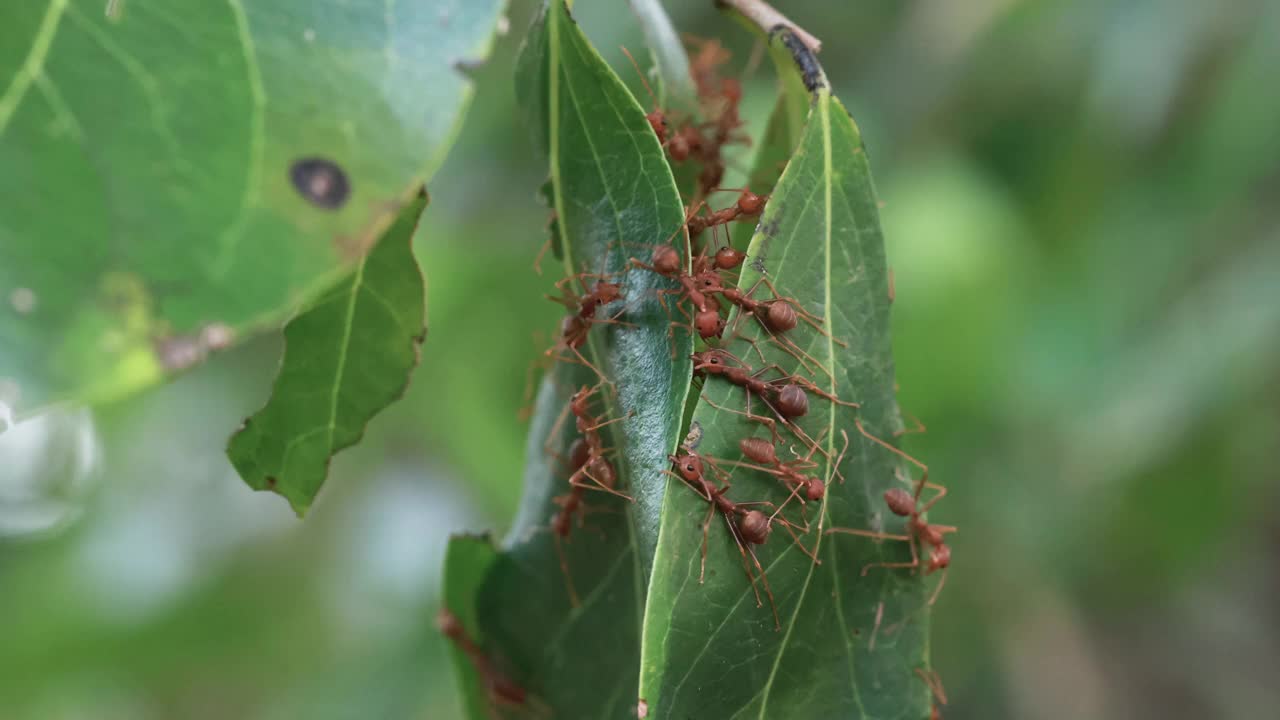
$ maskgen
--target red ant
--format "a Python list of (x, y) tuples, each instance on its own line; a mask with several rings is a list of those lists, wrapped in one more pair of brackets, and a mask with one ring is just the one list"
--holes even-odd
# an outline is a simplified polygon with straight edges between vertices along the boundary
[(661, 145), (666, 146), (669, 126), (664, 113), (659, 106), (656, 98), (637, 62), (632, 55), (626, 48), (622, 47), (622, 51), (628, 58), (635, 69), (653, 104), (653, 108), (645, 117)]
[[(590, 401), (600, 390), (601, 384), (591, 387), (584, 386), (574, 393), (553, 425), (544, 449), (552, 454), (551, 444), (558, 435), (563, 424), (571, 412), (575, 418), (576, 429), (582, 436), (571, 446), (569, 466), (572, 471), (569, 480), (570, 486), (602, 491), (632, 501), (631, 497), (615, 489), (616, 483), (616, 472), (606, 457), (612, 450), (605, 447), (600, 429), (624, 420), (629, 416), (603, 421), (592, 415), (589, 407)], [(587, 484), (584, 480), (590, 480), (593, 484)]]
[[(726, 350), (713, 348), (692, 354), (695, 374), (721, 376), (733, 384), (744, 388), (747, 394), (746, 413), (715, 404), (704, 396), (704, 400), (712, 407), (742, 415), (766, 425), (770, 431), (776, 445), (779, 436), (773, 419), (753, 414), (750, 409), (752, 395), (758, 396), (773, 413), (799, 438), (811, 449), (819, 444), (807, 436), (792, 420), (808, 414), (809, 402), (806, 390), (837, 404), (858, 408), (858, 403), (843, 401), (836, 396), (820, 389), (814, 383), (800, 376), (788, 375), (776, 364), (766, 365), (754, 372), (739, 359)], [(770, 368), (779, 371), (784, 377), (764, 381), (757, 376)], [(830, 459), (830, 455), (823, 450), (823, 455)]]
[(758, 195), (747, 189), (743, 189), (734, 205), (711, 213), (707, 215), (695, 215), (687, 221), (690, 235), (695, 236), (707, 228), (732, 222), (740, 217), (756, 217), (763, 211), (768, 200), (768, 195)]
[[(759, 607), (763, 605), (751, 566), (754, 565), (769, 601), (777, 630), (781, 628), (774, 597), (764, 569), (751, 546), (764, 544), (768, 540), (774, 521), (783, 526), (803, 552), (816, 563), (821, 563), (817, 556), (802, 544), (794, 531), (798, 528), (803, 535), (809, 531), (808, 525), (800, 527), (778, 517), (787, 501), (780, 505), (765, 501), (741, 503), (732, 502), (726, 495), (730, 486), (727, 481), (718, 487), (704, 476), (704, 461), (720, 473), (713, 462), (685, 448), (684, 454), (668, 456), (676, 469), (674, 475), (682, 480), (711, 505), (703, 525), (703, 540), (699, 582), (704, 582), (709, 530), (712, 518), (717, 511), (723, 516), (740, 554)], [(755, 505), (774, 508), (772, 516), (757, 510), (744, 509)]]
[[(810, 459), (817, 448), (816, 443), (807, 456), (790, 461), (782, 461), (777, 455), (775, 444), (762, 438), (751, 437), (739, 440), (739, 447), (743, 454), (757, 464), (738, 462), (729, 462), (730, 465), (758, 470), (775, 476), (788, 486), (793, 494), (803, 491), (805, 497), (800, 499), (803, 504), (805, 498), (812, 501), (820, 501), (825, 495), (827, 483), (818, 477), (805, 475), (801, 470), (809, 470), (817, 467)], [(844, 438), (844, 447), (840, 455), (841, 460), (848, 447), (848, 436), (842, 429), (841, 434)], [(833, 474), (838, 474), (839, 459), (832, 466)]]
[(713, 96), (716, 90), (715, 85), (718, 78), (717, 68), (726, 63), (731, 57), (730, 52), (715, 38), (705, 39), (685, 34), (685, 40), (691, 44), (697, 46), (697, 51), (692, 55), (690, 63), (690, 73), (695, 83), (699, 96), (705, 99)]
[(616, 422), (623, 421), (625, 417), (602, 421), (590, 413), (589, 400), (601, 389), (599, 385), (591, 388), (585, 386), (575, 392), (553, 426), (548, 438), (555, 438), (569, 413), (574, 414), (576, 427), (581, 436), (571, 447), (569, 455), (569, 492), (553, 499), (560, 508), (550, 522), (560, 563), (572, 605), (577, 608), (579, 601), (561, 544), (570, 534), (573, 517), (577, 514), (580, 520), (586, 509), (583, 504), (585, 489), (602, 491), (632, 501), (630, 496), (616, 489), (617, 479), (616, 470), (606, 456), (611, 452), (604, 445), (600, 429)]
[[(831, 337), (823, 327), (823, 318), (807, 312), (796, 299), (782, 296), (767, 277), (761, 277), (755, 286), (745, 292), (735, 287), (726, 287), (720, 284), (720, 278), (714, 273), (704, 273), (698, 277), (701, 292), (713, 298), (717, 293), (742, 310), (739, 318), (743, 315), (754, 317), (771, 339), (795, 358), (811, 373), (814, 365), (832, 379), (831, 371), (797, 344), (782, 334), (795, 328), (801, 318), (824, 336)], [(773, 293), (774, 298), (769, 300), (755, 300), (752, 295), (761, 282)], [(837, 339), (832, 340), (837, 344), (847, 348), (847, 343)]]
[(715, 119), (706, 124), (712, 128), (711, 137), (703, 139), (700, 133), (696, 153), (704, 165), (698, 181), (698, 197), (705, 196), (721, 182), (726, 168), (721, 154), (723, 146), (735, 141), (749, 142), (745, 137), (732, 134), (743, 124), (739, 114), (742, 91), (740, 83), (734, 78), (720, 78), (717, 69), (729, 59), (730, 55), (718, 41), (685, 37), (698, 47), (690, 62), (690, 71), (697, 87), (698, 94), (705, 111)]
[[(862, 435), (921, 468), (924, 474), (916, 484), (914, 494), (901, 488), (891, 488), (884, 493), (885, 501), (891, 512), (906, 519), (906, 534), (895, 534), (878, 531), (848, 528), (830, 528), (825, 532), (851, 534), (878, 539), (904, 541), (909, 544), (912, 560), (908, 562), (882, 562), (868, 564), (862, 568), (862, 575), (866, 575), (872, 567), (914, 569), (924, 565), (926, 575), (942, 569), (944, 573), (929, 600), (929, 605), (933, 605), (945, 583), (947, 570), (950, 563), (951, 551), (945, 540), (944, 535), (958, 531), (956, 527), (928, 523), (923, 516), (940, 500), (947, 494), (946, 487), (928, 482), (928, 466), (885, 441), (869, 433), (863, 426), (860, 419), (855, 419), (855, 425)], [(920, 507), (921, 494), (926, 487), (938, 493), (926, 503)], [(927, 562), (922, 562), (917, 544), (926, 543), (929, 547)]]
[[(548, 357), (554, 356), (560, 348), (570, 351), (579, 363), (593, 370), (603, 382), (609, 382), (606, 376), (581, 353), (580, 348), (586, 343), (591, 327), (598, 323), (624, 325), (630, 325), (617, 319), (624, 312), (625, 308), (613, 317), (597, 317), (597, 310), (622, 298), (621, 285), (603, 280), (610, 275), (586, 273), (581, 273), (559, 280), (555, 285), (561, 296), (546, 296), (551, 300), (565, 306), (571, 313), (562, 320), (557, 344), (543, 354)], [(576, 280), (581, 286), (582, 292), (575, 291), (571, 284)], [(589, 286), (584, 279), (595, 278), (594, 286)]]
[(525, 689), (498, 672), (490, 659), (467, 633), (461, 621), (449, 610), (442, 608), (438, 613), (436, 621), (437, 627), (469, 660), (479, 676), (489, 701), (493, 705), (524, 707), (529, 697)]

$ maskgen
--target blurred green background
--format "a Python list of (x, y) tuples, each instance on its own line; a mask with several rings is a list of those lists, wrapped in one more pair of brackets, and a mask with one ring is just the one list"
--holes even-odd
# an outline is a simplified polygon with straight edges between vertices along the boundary
[[(1280, 4), (1271, 0), (866, 0), (848, 3), (783, 0), (779, 6), (826, 41), (821, 60), (864, 131), (882, 197), (890, 261), (896, 272), (895, 341), (903, 406), (930, 426), (907, 444), (952, 491), (933, 518), (960, 526), (952, 572), (935, 611), (935, 658), (952, 700), (946, 718), (1236, 718), (1273, 716), (1280, 701), (1280, 271)], [(432, 624), (447, 533), (506, 526), (518, 502), (524, 426), (518, 419), (528, 366), (557, 322), (557, 306), (537, 300), (553, 280), (530, 271), (547, 220), (534, 192), (545, 174), (513, 109), (512, 59), (534, 3), (516, 0), (495, 57), (476, 73), (477, 96), (459, 143), (431, 186), (433, 203), (417, 243), (429, 277), (430, 336), (409, 396), (372, 424), (363, 445), (336, 458), (329, 484), (305, 523), (297, 521), (280, 498), (247, 490), (221, 455), (226, 436), (266, 398), (281, 346), (275, 338), (253, 342), (150, 394), (94, 411), (60, 410), (0, 435), (0, 719), (457, 718), (454, 681)], [(576, 16), (622, 76), (636, 80), (617, 47), (644, 45), (623, 0), (578, 0)], [(753, 41), (707, 2), (682, 3), (674, 18), (682, 31), (725, 39), (744, 68)], [(769, 105), (773, 79), (767, 65), (749, 76), (747, 106), (758, 120)]]

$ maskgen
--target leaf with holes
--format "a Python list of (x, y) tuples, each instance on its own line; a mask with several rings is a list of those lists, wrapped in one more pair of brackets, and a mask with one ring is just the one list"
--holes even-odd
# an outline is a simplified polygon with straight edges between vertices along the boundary
[(265, 2), (49, 0), (4, 3), (0, 11), (0, 290), (0, 398), (28, 412), (59, 398), (103, 400), (146, 386), (251, 332), (274, 323), (347, 273), (439, 164), (453, 139), (473, 88), (459, 70), (487, 55), (504, 2), (495, 0), (333, 4), (296, 0)]
[[(811, 74), (812, 104), (794, 153), (774, 190), (749, 247), (740, 285), (756, 298), (769, 295), (763, 277), (815, 316), (823, 316), (829, 337), (802, 323), (789, 334), (814, 371), (803, 373), (799, 360), (770, 342), (750, 316), (729, 320), (787, 373), (805, 374), (823, 391), (861, 404), (861, 409), (837, 405), (810, 393), (810, 409), (798, 425), (817, 444), (812, 475), (831, 480), (831, 457), (845, 481), (833, 480), (821, 501), (786, 503), (782, 516), (799, 525), (804, 517), (813, 528), (796, 542), (777, 522), (767, 544), (753, 546), (767, 575), (757, 579), (761, 602), (757, 602), (744, 560), (720, 517), (708, 516), (709, 502), (675, 480), (668, 489), (655, 565), (646, 604), (640, 694), (653, 717), (786, 718), (895, 717), (922, 720), (929, 716), (930, 690), (915, 671), (928, 672), (928, 598), (922, 577), (903, 569), (863, 568), (871, 564), (910, 560), (907, 543), (849, 535), (823, 535), (832, 526), (903, 533), (901, 519), (888, 512), (882, 495), (890, 487), (909, 487), (896, 475), (902, 463), (895, 454), (859, 434), (856, 419), (871, 433), (891, 440), (901, 425), (895, 399), (885, 258), (876, 198), (859, 130), (820, 74)], [(693, 419), (697, 453), (719, 459), (731, 478), (730, 500), (783, 504), (789, 495), (778, 479), (757, 470), (726, 464), (743, 460), (739, 439), (771, 437), (762, 424), (743, 417), (745, 391), (718, 377), (708, 377)], [(779, 458), (809, 453), (801, 442), (780, 427)], [(746, 363), (763, 364), (741, 338), (727, 347)], [(705, 576), (700, 573), (704, 521), (710, 518)], [(791, 45), (806, 65), (817, 66), (801, 45)], [(822, 561), (816, 565), (798, 543)], [(753, 410), (768, 414), (757, 400)]]
[(665, 482), (666, 457), (678, 444), (682, 409), (689, 387), (692, 341), (687, 332), (669, 332), (670, 318), (656, 292), (671, 285), (648, 271), (628, 266), (631, 257), (649, 259), (654, 248), (683, 227), (683, 209), (663, 151), (645, 118), (645, 110), (589, 44), (561, 0), (551, 0), (531, 29), (517, 67), (517, 92), (550, 165), (550, 191), (566, 276), (584, 272), (609, 274), (622, 285), (622, 299), (597, 311), (622, 322), (595, 326), (582, 348), (585, 358), (616, 382), (616, 391), (604, 386), (589, 404), (592, 416), (616, 422), (599, 430), (616, 472), (618, 488), (634, 497), (634, 503), (600, 492), (585, 491), (586, 514), (562, 539), (550, 530), (552, 518), (562, 509), (556, 498), (569, 495), (571, 444), (579, 436), (565, 410), (572, 392), (599, 382), (593, 370), (578, 362), (557, 362), (540, 390), (530, 434), (524, 494), (518, 519), (474, 597), (459, 597), (452, 569), (445, 582), (451, 610), (460, 618), (474, 618), (477, 641), (537, 700), (502, 716), (539, 717), (539, 706), (562, 718), (629, 718), (634, 712), (642, 605)]
[(371, 418), (401, 396), (418, 361), (420, 346), (426, 334), (423, 277), (414, 259), (411, 237), (428, 200), (424, 195), (407, 205), (391, 228), (342, 283), (338, 283), (286, 325), (285, 331), (286, 351), (269, 401), (231, 439), (226, 454), (250, 487), (280, 493), (301, 516), (308, 509), (323, 484), (332, 455), (358, 442)]

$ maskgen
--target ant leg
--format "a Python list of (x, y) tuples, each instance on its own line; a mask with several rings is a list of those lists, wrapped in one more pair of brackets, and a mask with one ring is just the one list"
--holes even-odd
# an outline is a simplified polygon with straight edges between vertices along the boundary
[[(632, 497), (620, 491), (614, 489), (598, 478), (596, 478), (585, 466), (580, 468), (570, 477), (569, 482), (572, 486), (582, 488), (586, 490), (595, 490), (608, 493), (624, 499), (630, 502), (635, 502)], [(581, 482), (582, 477), (588, 478), (595, 484), (593, 485)]]
[[(939, 579), (939, 581), (930, 597), (928, 604), (929, 606), (933, 606), (937, 599), (945, 583), (949, 569), (950, 568), (944, 568), (942, 574)], [(944, 696), (941, 701), (944, 705), (947, 703)]]
[(581, 428), (581, 432), (591, 432), (610, 425), (630, 419), (634, 414), (634, 410), (626, 415)]
[(918, 508), (917, 513), (922, 515), (928, 512), (929, 509), (940, 500), (947, 495), (948, 491), (946, 487), (934, 483), (926, 482), (921, 485), (936, 491), (936, 495), (932, 498), (924, 505)]
[(919, 668), (915, 668), (915, 672), (928, 687), (936, 700), (943, 705), (947, 705), (948, 702), (945, 690), (936, 671), (932, 671), (927, 673)]
[(855, 418), (854, 422), (856, 427), (863, 436), (889, 450), (895, 454), (920, 468), (923, 472), (921, 479), (917, 482), (914, 494), (917, 502), (928, 480), (929, 469), (927, 465), (884, 440), (868, 432), (863, 425), (860, 418)]
[(549, 231), (550, 221), (548, 227), (547, 237), (536, 256), (533, 264), (533, 268), (538, 276), (542, 275), (541, 263), (547, 251), (552, 248), (554, 235)]
[(882, 624), (885, 604), (881, 600), (877, 606), (876, 614), (872, 632), (870, 636), (868, 650), (870, 652), (874, 652), (877, 634)]
[(910, 541), (913, 539), (908, 535), (896, 534), (860, 529), (852, 528), (832, 527), (825, 530), (823, 534), (848, 534), (882, 540), (905, 541)]
[[(753, 548), (747, 547), (740, 538), (739, 549), (743, 551), (749, 556), (759, 575), (761, 583), (764, 587), (771, 609), (775, 622), (775, 631), (780, 631), (781, 627), (776, 605), (776, 602), (767, 578), (767, 574), (758, 559)], [(759, 596), (757, 590), (757, 599), (759, 607)], [(753, 580), (752, 586), (755, 590), (755, 584)]]
[(716, 510), (714, 503), (712, 502), (709, 507), (707, 516), (703, 524), (703, 539), (701, 549), (701, 560), (699, 580), (700, 585), (704, 582), (707, 553), (707, 549), (709, 540), (709, 529)]
[(750, 408), (750, 401), (751, 393), (747, 390), (747, 408), (746, 412), (738, 410), (718, 404), (708, 398), (705, 393), (702, 396), (702, 400), (715, 409), (743, 416), (751, 420), (764, 424), (770, 430), (775, 446), (780, 439), (776, 427), (776, 423), (774, 419), (751, 413)]
[(917, 568), (922, 565), (917, 547), (916, 538), (911, 534), (907, 539), (912, 558), (912, 562), (887, 563), (883, 562), (877, 563), (871, 563), (863, 567), (861, 571), (861, 576), (866, 576), (869, 570), (875, 567), (888, 569), (901, 568)]
[(909, 412), (905, 412), (912, 423), (912, 427), (898, 430), (894, 432), (894, 437), (900, 437), (909, 434), (923, 434), (927, 432), (927, 428), (923, 422), (916, 416)]
[(572, 580), (568, 565), (567, 558), (564, 552), (560, 536), (553, 532), (554, 545), (559, 559), (560, 567), (565, 580), (567, 590), (572, 607), (576, 608), (580, 606), (580, 600)]
[(544, 452), (551, 456), (557, 455), (554, 448), (553, 442), (557, 438), (570, 411), (570, 404), (566, 403), (565, 407), (557, 417), (550, 431), (544, 444)]
[[(591, 369), (600, 379), (602, 384), (606, 384), (616, 392), (616, 386), (603, 372), (592, 363), (575, 347), (567, 348), (572, 352), (577, 362)], [(569, 359), (562, 356), (560, 359)]]

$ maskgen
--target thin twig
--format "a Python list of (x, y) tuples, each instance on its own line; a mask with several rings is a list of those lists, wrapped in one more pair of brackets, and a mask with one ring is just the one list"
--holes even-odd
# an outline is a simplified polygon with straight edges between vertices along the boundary
[(764, 0), (716, 0), (717, 5), (731, 7), (752, 23), (756, 25), (767, 34), (779, 25), (783, 25), (791, 29), (812, 52), (816, 53), (820, 51), (822, 45), (821, 41), (791, 21)]

